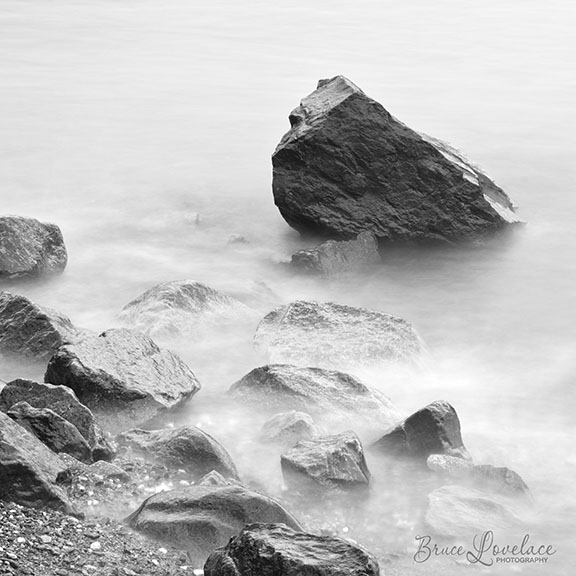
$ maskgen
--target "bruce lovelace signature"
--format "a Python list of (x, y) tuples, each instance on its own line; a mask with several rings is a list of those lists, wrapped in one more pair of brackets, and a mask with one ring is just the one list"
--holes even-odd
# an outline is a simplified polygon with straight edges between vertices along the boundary
[(529, 534), (525, 534), (520, 542), (502, 544), (496, 543), (493, 532), (489, 530), (473, 537), (471, 548), (463, 545), (440, 546), (432, 541), (432, 537), (427, 535), (415, 537), (418, 548), (414, 555), (414, 562), (423, 563), (433, 557), (463, 557), (470, 563), (491, 566), (495, 563), (547, 563), (550, 557), (557, 552), (551, 544), (531, 544)]

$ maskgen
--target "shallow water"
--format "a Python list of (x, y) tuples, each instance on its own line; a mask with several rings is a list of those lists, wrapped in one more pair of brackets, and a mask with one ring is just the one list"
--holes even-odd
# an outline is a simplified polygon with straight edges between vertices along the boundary
[[(572, 157), (576, 120), (572, 103), (576, 98), (574, 25), (576, 5), (567, 1), (477, 1), (341, 2), (244, 3), (171, 0), (85, 1), (0, 0), (0, 189), (2, 213), (26, 215), (60, 224), (70, 254), (65, 275), (48, 282), (16, 284), (8, 288), (68, 314), (75, 324), (100, 331), (114, 325), (121, 307), (157, 282), (189, 278), (234, 293), (247, 294), (253, 281), (264, 281), (273, 294), (259, 302), (254, 320), (224, 334), (219, 330), (199, 343), (184, 341), (174, 344), (205, 386), (190, 417), (223, 438), (248, 475), (257, 476), (258, 466), (234, 440), (246, 422), (214, 415), (221, 406), (217, 394), (263, 360), (250, 343), (258, 318), (277, 304), (299, 298), (328, 300), (385, 311), (411, 320), (428, 346), (432, 357), (426, 369), (410, 375), (363, 374), (408, 413), (437, 398), (449, 400), (460, 414), (465, 444), (478, 462), (506, 465), (520, 473), (532, 489), (541, 515), (535, 528), (560, 550), (547, 567), (522, 566), (522, 573), (563, 575), (576, 558), (575, 547), (570, 541), (576, 509), (572, 480), (576, 471), (573, 436), (576, 313), (573, 298), (576, 276), (575, 169)], [(475, 248), (388, 251), (381, 267), (353, 278), (326, 281), (294, 276), (282, 265), (296, 248), (307, 245), (281, 218), (272, 202), (270, 154), (288, 126), (287, 115), (321, 78), (343, 73), (409, 126), (454, 144), (485, 169), (519, 206), (528, 226), (514, 234)], [(25, 375), (41, 378), (42, 367), (4, 364), (0, 369), (1, 380)], [(359, 541), (372, 541), (379, 522), (373, 518), (351, 535)], [(443, 558), (435, 564), (439, 571), (463, 569)], [(234, 233), (246, 237), (248, 244), (228, 243)], [(279, 483), (278, 469), (270, 471), (269, 484)], [(403, 567), (422, 575), (428, 565)]]

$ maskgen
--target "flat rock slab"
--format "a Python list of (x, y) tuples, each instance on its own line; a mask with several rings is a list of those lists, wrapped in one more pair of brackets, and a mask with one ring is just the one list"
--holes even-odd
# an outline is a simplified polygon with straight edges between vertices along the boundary
[(160, 541), (187, 550), (194, 559), (203, 561), (217, 548), (224, 545), (231, 537), (236, 535), (247, 525), (255, 522), (282, 523), (296, 530), (301, 529), (298, 523), (282, 506), (272, 499), (240, 486), (203, 485), (162, 492), (157, 494), (144, 501), (140, 508), (126, 519), (128, 525), (136, 530)]
[(359, 439), (354, 432), (349, 431), (337, 435), (329, 436), (306, 441), (301, 441), (281, 456), (281, 463), (283, 475), (287, 485), (295, 489), (313, 489), (317, 488), (328, 489), (354, 490), (360, 488), (366, 488), (370, 481), (370, 473), (367, 466), (362, 445)]
[(111, 329), (97, 336), (87, 337), (78, 344), (61, 346), (50, 361), (45, 374), (46, 382), (70, 387), (76, 394), (79, 400), (90, 409), (103, 429), (114, 434), (138, 426), (170, 409), (180, 407), (199, 390), (200, 385), (192, 371), (174, 354), (157, 346), (152, 340), (143, 334), (125, 329)]
[(49, 508), (69, 513), (75, 513), (74, 508), (63, 489), (56, 484), (59, 477), (66, 472), (66, 465), (48, 448), (43, 443), (4, 413), (0, 412), (0, 500), (6, 500), (37, 508)]
[(0, 355), (29, 359), (47, 362), (61, 344), (72, 342), (80, 338), (81, 333), (65, 315), (51, 309), (39, 306), (24, 296), (2, 291), (0, 295)]
[(238, 473), (231, 457), (224, 447), (210, 435), (194, 426), (186, 425), (174, 429), (156, 430), (152, 431), (148, 430), (135, 429), (122, 433), (117, 438), (119, 445), (129, 447), (138, 454), (152, 460), (157, 461), (171, 468), (185, 470), (198, 479), (214, 470), (223, 476), (238, 479)]
[(0, 278), (14, 278), (59, 273), (65, 269), (67, 261), (67, 253), (62, 234), (58, 226), (54, 224), (40, 222), (34, 219), (15, 216), (0, 217)]
[(511, 200), (499, 187), (455, 150), (435, 139), (419, 134), (396, 119), (377, 102), (365, 95), (363, 91), (342, 75), (328, 80), (321, 80), (316, 91), (307, 96), (290, 115), (291, 130), (283, 136), (273, 155), (273, 192), (275, 202), (287, 223), (300, 232), (318, 234), (335, 239), (350, 239), (365, 231), (373, 232), (380, 241), (448, 241), (477, 238), (521, 221), (515, 213)]
[(332, 303), (321, 303), (309, 301), (296, 301), (276, 309), (265, 316), (258, 326), (255, 337), (255, 344), (267, 354), (269, 363), (282, 363), (342, 370), (365, 366), (375, 366), (398, 361), (415, 361), (422, 350), (422, 344), (412, 325), (403, 319), (377, 311)]
[(247, 527), (224, 547), (215, 551), (208, 559), (204, 567), (205, 576), (359, 576), (376, 576), (380, 574), (378, 563), (374, 556), (356, 545), (343, 539), (300, 532), (281, 524), (254, 524)]

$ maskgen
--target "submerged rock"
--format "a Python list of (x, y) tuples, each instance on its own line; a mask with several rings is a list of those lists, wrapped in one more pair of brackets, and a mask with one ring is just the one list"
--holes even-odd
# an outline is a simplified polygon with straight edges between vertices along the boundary
[(282, 524), (254, 524), (247, 527), (222, 548), (215, 551), (208, 559), (204, 567), (205, 576), (330, 576), (380, 576), (379, 567), (376, 558), (356, 545), (343, 539), (300, 532)]
[(197, 561), (203, 561), (217, 548), (225, 544), (229, 539), (237, 534), (247, 525), (255, 522), (282, 523), (296, 530), (301, 529), (297, 521), (279, 504), (272, 499), (237, 485), (232, 486), (206, 485), (194, 486), (159, 493), (149, 498), (133, 513), (125, 520), (132, 528), (160, 541), (185, 550)]
[(56, 484), (58, 479), (66, 472), (66, 468), (62, 461), (48, 448), (43, 443), (4, 413), (0, 412), (0, 500), (5, 500), (36, 508), (50, 508), (68, 513), (76, 513), (64, 490)]
[(81, 401), (92, 411), (98, 422), (105, 430), (115, 433), (138, 426), (168, 410), (180, 407), (199, 390), (200, 385), (193, 373), (177, 356), (166, 350), (160, 348), (148, 337), (140, 333), (124, 329), (111, 329), (97, 336), (88, 337), (77, 344), (62, 346), (50, 360), (45, 375), (46, 382), (70, 387)]
[(67, 253), (61, 231), (55, 224), (40, 222), (34, 219), (15, 216), (0, 217), (0, 278), (14, 278), (59, 273), (65, 269), (67, 261)]
[(349, 431), (340, 434), (300, 442), (281, 456), (281, 463), (284, 479), (289, 486), (295, 489), (313, 489), (317, 488), (349, 490), (368, 487), (370, 477), (361, 442), (354, 432)]
[(19, 357), (40, 361), (48, 361), (61, 344), (71, 342), (79, 338), (81, 333), (66, 316), (48, 308), (38, 306), (26, 297), (8, 292), (0, 292), (0, 355)]
[(50, 384), (42, 384), (29, 380), (17, 379), (7, 384), (0, 392), (0, 410), (6, 412), (18, 403), (25, 402), (37, 409), (49, 409), (73, 425), (86, 441), (91, 450), (91, 459), (96, 460), (111, 460), (115, 455), (115, 450), (111, 443), (106, 439), (103, 432), (97, 423), (91, 411), (80, 402), (72, 390), (65, 386), (57, 386)]
[(229, 296), (200, 283), (188, 280), (180, 281), (166, 282), (153, 287), (125, 306), (118, 317), (126, 326), (154, 337), (187, 335), (197, 332), (201, 324), (220, 323), (240, 318), (248, 312), (247, 307), (239, 301)]
[(186, 425), (174, 429), (156, 430), (155, 431), (136, 429), (125, 432), (116, 438), (119, 444), (130, 448), (137, 453), (147, 458), (161, 463), (171, 468), (185, 470), (198, 479), (212, 471), (216, 471), (225, 477), (238, 478), (238, 474), (234, 463), (225, 448), (210, 435), (196, 427), (190, 425)]
[(318, 418), (319, 422), (328, 426), (347, 427), (353, 424), (380, 430), (389, 426), (399, 419), (399, 414), (396, 408), (384, 394), (370, 388), (354, 377), (346, 373), (313, 368), (277, 364), (260, 367), (253, 370), (231, 386), (230, 394), (243, 403), (265, 410), (291, 409), (309, 412)]
[(459, 419), (455, 410), (447, 401), (435, 401), (410, 416), (392, 428), (371, 446), (375, 451), (395, 456), (416, 458), (425, 460), (432, 454), (445, 454), (467, 459), (469, 456), (463, 444)]
[(380, 257), (376, 238), (372, 232), (363, 232), (355, 239), (347, 241), (328, 240), (312, 249), (298, 251), (292, 255), (291, 265), (300, 271), (328, 276), (332, 276), (380, 262)]
[(408, 321), (381, 312), (331, 303), (322, 303), (303, 301), (296, 301), (270, 312), (260, 323), (255, 336), (255, 344), (266, 352), (270, 363), (284, 363), (344, 370), (360, 366), (375, 366), (392, 361), (416, 360), (422, 349), (421, 341)]
[(417, 133), (398, 121), (378, 103), (364, 94), (359, 88), (343, 76), (337, 76), (329, 80), (321, 80), (316, 91), (306, 97), (290, 115), (291, 130), (282, 138), (272, 157), (274, 200), (286, 222), (300, 232), (319, 234), (338, 239), (350, 239), (365, 231), (373, 232), (380, 241), (459, 240), (479, 237), (520, 221), (508, 196), (483, 173), (452, 148), (436, 140)]
[(265, 442), (282, 444), (291, 446), (302, 440), (309, 440), (319, 435), (319, 429), (314, 423), (314, 421), (309, 414), (292, 410), (292, 411), (277, 414), (265, 422), (262, 428), (260, 438)]

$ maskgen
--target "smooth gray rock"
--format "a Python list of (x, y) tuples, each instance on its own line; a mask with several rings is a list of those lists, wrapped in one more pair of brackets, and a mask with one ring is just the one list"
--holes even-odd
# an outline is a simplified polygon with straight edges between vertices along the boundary
[(338, 370), (348, 370), (363, 366), (377, 366), (396, 361), (415, 361), (422, 350), (422, 344), (412, 325), (405, 320), (377, 311), (331, 303), (322, 303), (307, 301), (296, 301), (278, 308), (266, 315), (259, 325), (255, 337), (255, 345), (267, 354), (269, 363), (284, 363)]
[(337, 76), (329, 80), (321, 80), (316, 91), (306, 97), (290, 115), (291, 130), (283, 136), (273, 155), (273, 191), (275, 203), (288, 224), (302, 233), (313, 233), (336, 239), (350, 239), (365, 231), (373, 232), (380, 241), (448, 241), (477, 238), (520, 221), (508, 196), (485, 175), (455, 150), (437, 140), (417, 133), (399, 121), (345, 77)]
[(469, 455), (463, 444), (459, 419), (455, 410), (447, 401), (435, 401), (410, 416), (389, 430), (378, 440), (371, 447), (374, 451), (399, 457), (406, 457), (426, 460), (431, 454), (443, 454), (468, 459)]
[(66, 386), (60, 386), (39, 383), (29, 380), (17, 379), (7, 384), (0, 392), (0, 410), (6, 412), (18, 403), (25, 402), (38, 409), (49, 409), (72, 424), (79, 432), (91, 448), (91, 459), (96, 460), (112, 460), (116, 453), (114, 447), (104, 434), (91, 411), (81, 403), (72, 390)]
[(221, 548), (211, 554), (204, 567), (204, 576), (379, 576), (380, 572), (376, 558), (358, 546), (344, 539), (296, 531), (282, 524), (254, 524), (248, 526)]
[(194, 560), (203, 562), (216, 548), (225, 544), (229, 539), (237, 534), (247, 525), (255, 522), (282, 523), (296, 530), (301, 530), (300, 525), (282, 506), (272, 499), (240, 486), (201, 485), (174, 490), (159, 493), (149, 498), (134, 512), (126, 520), (129, 526), (142, 533), (157, 540), (188, 551)]
[(309, 440), (319, 435), (320, 431), (319, 427), (314, 424), (314, 421), (309, 414), (293, 410), (277, 414), (265, 422), (261, 430), (260, 438), (263, 442), (274, 443), (291, 446), (302, 440)]
[(359, 488), (366, 488), (370, 481), (370, 473), (367, 466), (362, 445), (356, 434), (350, 430), (336, 435), (319, 438), (307, 441), (301, 441), (281, 456), (281, 467), (286, 484), (294, 489), (314, 489), (318, 488), (327, 489), (355, 490)]
[(383, 430), (399, 420), (399, 412), (389, 399), (382, 393), (367, 386), (358, 379), (346, 373), (314, 368), (275, 364), (263, 366), (253, 370), (231, 386), (229, 393), (237, 400), (256, 409), (272, 411), (290, 409), (308, 412), (314, 416), (320, 425), (325, 425), (329, 428), (345, 426), (349, 427), (354, 424), (368, 425), (375, 430)]
[(171, 468), (185, 470), (197, 479), (213, 471), (219, 472), (222, 476), (238, 479), (238, 473), (230, 455), (221, 444), (210, 435), (196, 427), (190, 425), (186, 425), (174, 429), (154, 430), (133, 429), (118, 435), (117, 440), (119, 445), (131, 448), (134, 452), (151, 460), (159, 462)]
[(72, 514), (77, 513), (63, 489), (56, 484), (60, 477), (66, 473), (66, 467), (58, 457), (38, 439), (4, 413), (0, 412), (0, 499), (15, 502), (22, 505), (38, 508), (49, 508)]
[(291, 262), (292, 266), (302, 272), (330, 276), (335, 276), (381, 262), (376, 238), (372, 232), (363, 232), (355, 239), (347, 241), (328, 240), (311, 249), (298, 251), (292, 255)]
[(221, 324), (240, 319), (247, 314), (248, 308), (238, 300), (205, 285), (189, 280), (162, 283), (153, 287), (125, 306), (118, 317), (125, 326), (153, 337), (173, 337), (197, 334), (202, 327), (208, 325)]
[(149, 338), (143, 334), (125, 329), (111, 329), (97, 336), (87, 337), (78, 344), (61, 346), (49, 362), (45, 376), (46, 382), (70, 387), (76, 394), (79, 400), (91, 410), (102, 428), (114, 434), (138, 426), (151, 419), (165, 414), (167, 410), (179, 408), (200, 389), (200, 385), (192, 371), (178, 357), (167, 350), (161, 349)]
[(0, 220), (0, 279), (53, 274), (62, 272), (66, 268), (67, 258), (67, 253), (62, 234), (58, 226), (50, 223), (42, 223), (35, 219), (16, 216), (2, 216)]
[(48, 308), (38, 306), (26, 297), (8, 292), (0, 292), (0, 356), (20, 357), (40, 361), (47, 361), (62, 344), (74, 341), (80, 337), (81, 333), (66, 316)]

